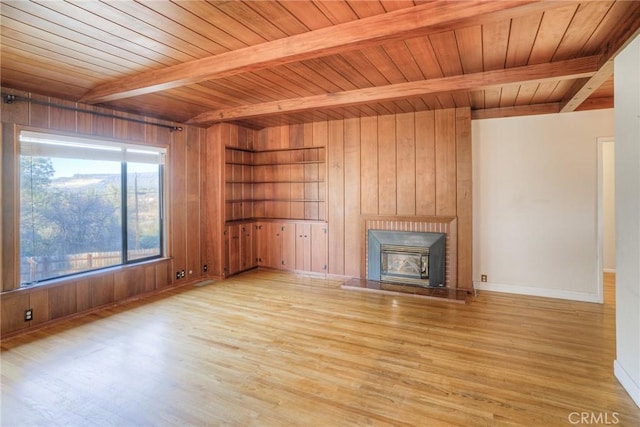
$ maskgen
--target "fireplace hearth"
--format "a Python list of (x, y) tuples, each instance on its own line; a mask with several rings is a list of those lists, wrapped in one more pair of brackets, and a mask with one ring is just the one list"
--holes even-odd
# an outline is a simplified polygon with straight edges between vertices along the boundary
[(426, 287), (445, 287), (445, 245), (446, 235), (442, 233), (394, 231), (384, 230), (368, 230), (367, 263), (367, 279), (387, 283)]

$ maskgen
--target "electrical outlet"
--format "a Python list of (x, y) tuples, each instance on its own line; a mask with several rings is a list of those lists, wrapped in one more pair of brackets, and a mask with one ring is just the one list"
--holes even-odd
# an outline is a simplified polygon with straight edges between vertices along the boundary
[(481, 282), (487, 282), (487, 276), (488, 275), (485, 274), (481, 275)]
[(176, 274), (176, 280), (179, 280), (181, 278), (181, 274), (179, 270)]
[(181, 270), (180, 272), (180, 276), (181, 278), (185, 278), (185, 270)]
[(204, 264), (203, 267), (203, 271), (206, 272), (207, 272), (208, 268), (207, 264)]
[(24, 311), (24, 321), (27, 322), (33, 320), (33, 309), (31, 308)]

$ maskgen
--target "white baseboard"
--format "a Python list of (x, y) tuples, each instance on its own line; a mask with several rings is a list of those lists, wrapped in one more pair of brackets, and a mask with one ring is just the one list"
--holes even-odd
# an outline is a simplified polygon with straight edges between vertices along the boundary
[(640, 409), (640, 387), (620, 364), (615, 359), (614, 364), (614, 374), (615, 376)]
[(586, 302), (601, 303), (599, 296), (595, 293), (587, 293), (570, 291), (553, 289), (503, 284), (474, 281), (474, 289), (481, 290), (509, 293), (532, 296), (544, 297), (562, 299)]
[(610, 269), (604, 268), (603, 271), (605, 273), (614, 273), (614, 274), (616, 273), (616, 269)]

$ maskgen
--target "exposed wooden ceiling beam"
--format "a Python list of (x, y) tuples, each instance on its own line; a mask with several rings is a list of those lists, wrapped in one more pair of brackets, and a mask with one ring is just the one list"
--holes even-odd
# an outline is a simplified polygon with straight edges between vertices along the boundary
[(269, 42), (132, 76), (98, 86), (83, 96), (78, 102), (94, 104), (142, 95), (205, 81), (309, 59), (377, 45), (387, 41), (405, 39), (503, 19), (546, 10), (566, 5), (565, 1), (544, 2), (529, 0), (506, 0), (498, 1), (431, 2), (417, 6), (316, 30)]
[(505, 69), (397, 84), (282, 100), (206, 112), (191, 119), (186, 123), (193, 124), (204, 124), (303, 111), (336, 107), (343, 107), (374, 102), (378, 102), (450, 92), (458, 92), (472, 90), (479, 90), (512, 84), (519, 84), (532, 81), (539, 82), (589, 77), (597, 71), (599, 62), (597, 56), (591, 56), (576, 59)]
[(587, 79), (577, 81), (572, 87), (567, 95), (561, 103), (561, 112), (569, 112), (577, 110), (580, 105), (596, 90), (614, 74), (614, 62), (615, 56), (627, 46), (640, 32), (640, 5), (639, 3), (634, 12), (627, 16), (626, 22), (621, 22), (619, 26), (620, 32), (608, 42), (606, 48), (601, 57), (601, 62), (596, 73)]
[(531, 115), (550, 114), (559, 113), (560, 109), (560, 102), (555, 102), (551, 103), (528, 105), (517, 106), (472, 110), (471, 115), (472, 120), (511, 117)]
[(601, 97), (599, 98), (589, 98), (582, 103), (575, 111), (582, 111), (600, 109), (614, 108), (614, 97)]

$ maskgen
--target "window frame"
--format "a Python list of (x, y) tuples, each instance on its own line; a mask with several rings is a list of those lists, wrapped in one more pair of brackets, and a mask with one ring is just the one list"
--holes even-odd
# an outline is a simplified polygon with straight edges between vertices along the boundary
[[(168, 154), (168, 147), (160, 144), (150, 144), (145, 142), (114, 138), (106, 138), (78, 133), (66, 133), (48, 129), (38, 129), (29, 127), (15, 126), (15, 135), (15, 191), (16, 212), (15, 221), (16, 227), (15, 240), (17, 252), (16, 260), (18, 264), (16, 269), (17, 289), (27, 289), (56, 283), (62, 280), (85, 276), (103, 272), (109, 270), (119, 269), (160, 260), (167, 259), (167, 205), (167, 191), (165, 167)], [(50, 136), (55, 139), (63, 139), (68, 138), (75, 141), (82, 140), (90, 144), (121, 147), (134, 150), (153, 151), (159, 154), (162, 160), (158, 162), (158, 210), (159, 254), (141, 258), (129, 259), (128, 249), (127, 185), (127, 163), (138, 163), (135, 158), (128, 161), (124, 160), (120, 162), (120, 177), (121, 193), (120, 214), (122, 219), (120, 224), (122, 233), (120, 262), (109, 266), (99, 267), (23, 283), (21, 279), (21, 244), (21, 206), (22, 192), (21, 188), (22, 172), (21, 161), (24, 156), (30, 156), (21, 152), (22, 146), (21, 136), (23, 132), (45, 136)], [(47, 157), (33, 153), (32, 157)]]

